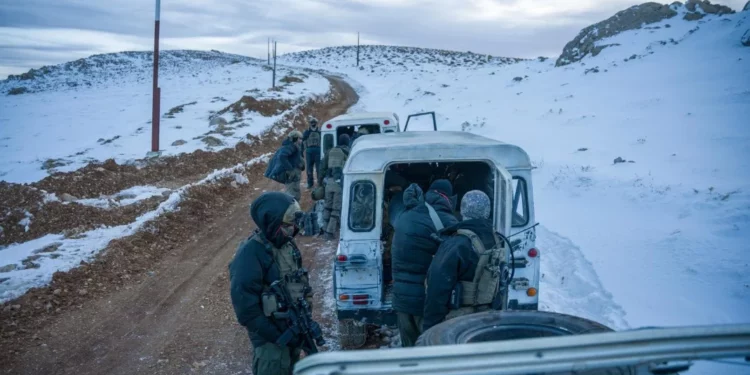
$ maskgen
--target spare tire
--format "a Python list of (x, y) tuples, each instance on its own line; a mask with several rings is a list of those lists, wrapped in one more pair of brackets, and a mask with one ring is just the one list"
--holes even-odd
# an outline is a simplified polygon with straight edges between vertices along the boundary
[[(520, 339), (574, 335), (592, 333), (613, 332), (611, 328), (590, 320), (570, 315), (541, 311), (487, 311), (458, 317), (441, 323), (427, 330), (418, 338), (416, 346), (426, 346), (447, 345), (499, 341)], [(626, 366), (610, 369), (584, 371), (579, 374), (594, 375), (628, 375), (636, 373), (636, 368)]]

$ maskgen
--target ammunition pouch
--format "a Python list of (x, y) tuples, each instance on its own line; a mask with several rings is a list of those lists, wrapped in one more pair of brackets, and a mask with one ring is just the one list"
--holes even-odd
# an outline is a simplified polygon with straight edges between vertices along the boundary
[(276, 294), (270, 291), (263, 293), (261, 297), (264, 315), (267, 317), (272, 317), (274, 313), (278, 311), (279, 306), (278, 303), (278, 299)]

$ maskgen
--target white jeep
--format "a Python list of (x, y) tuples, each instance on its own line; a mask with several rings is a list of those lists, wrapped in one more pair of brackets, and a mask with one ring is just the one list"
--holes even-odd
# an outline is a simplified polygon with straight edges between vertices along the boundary
[(344, 114), (333, 118), (323, 123), (321, 127), (321, 131), (323, 150), (321, 154), (321, 161), (330, 149), (338, 145), (338, 139), (340, 135), (346, 134), (352, 137), (364, 126), (368, 130), (370, 134), (400, 132), (399, 118), (397, 114), (388, 112), (361, 112), (359, 113)]
[[(391, 306), (391, 283), (389, 250), (384, 237), (384, 210), (390, 182), (396, 178), (418, 184), (425, 190), (434, 179), (447, 178), (452, 180), (461, 179), (467, 188), (484, 190), (491, 199), (492, 207), (491, 219), (497, 231), (510, 239), (513, 249), (510, 259), (505, 260), (513, 275), (508, 288), (507, 305), (501, 309), (524, 310), (537, 310), (540, 275), (540, 252), (535, 247), (535, 224), (531, 174), (532, 167), (528, 155), (520, 147), (466, 132), (435, 131), (431, 132), (397, 132), (360, 137), (353, 145), (344, 169), (340, 242), (333, 262), (334, 286), (338, 320), (347, 326), (356, 321), (372, 324), (394, 325), (396, 318)], [(460, 202), (463, 191), (456, 191)]]

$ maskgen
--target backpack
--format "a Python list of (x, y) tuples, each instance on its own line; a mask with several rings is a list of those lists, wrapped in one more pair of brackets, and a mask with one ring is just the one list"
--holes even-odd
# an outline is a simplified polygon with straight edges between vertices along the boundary
[[(486, 248), (480, 238), (472, 231), (465, 229), (458, 229), (455, 235), (461, 235), (467, 237), (471, 242), (473, 250), (478, 254), (479, 258), (473, 280), (469, 282), (465, 281), (460, 281), (462, 292), (460, 298), (460, 306), (473, 306), (488, 305), (492, 304), (498, 292), (500, 277), (501, 279), (503, 266), (507, 261), (509, 255), (508, 250), (503, 241), (493, 232), (495, 246), (489, 249)], [(505, 301), (500, 301), (504, 307)]]

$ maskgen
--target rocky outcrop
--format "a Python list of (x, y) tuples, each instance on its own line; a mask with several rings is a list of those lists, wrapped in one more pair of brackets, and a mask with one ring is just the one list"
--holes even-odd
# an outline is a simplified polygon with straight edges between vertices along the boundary
[(743, 8), (743, 11), (750, 11), (750, 1), (748, 1)]
[(741, 42), (743, 46), (750, 47), (750, 29), (748, 29), (744, 34), (741, 39)]
[(582, 30), (575, 39), (566, 44), (561, 55), (556, 62), (556, 66), (561, 66), (582, 60), (586, 55), (597, 56), (603, 49), (612, 45), (596, 45), (596, 42), (602, 39), (613, 36), (625, 31), (639, 28), (646, 24), (655, 23), (674, 16), (678, 13), (669, 6), (653, 2), (649, 2), (631, 7), (625, 10), (619, 12), (612, 17), (606, 20), (590, 26)]
[(688, 0), (685, 4), (686, 9), (690, 12), (700, 12), (697, 7), (701, 7), (703, 13), (708, 14), (714, 14), (719, 15), (736, 13), (732, 9), (726, 6), (717, 4), (713, 4), (707, 0)]

